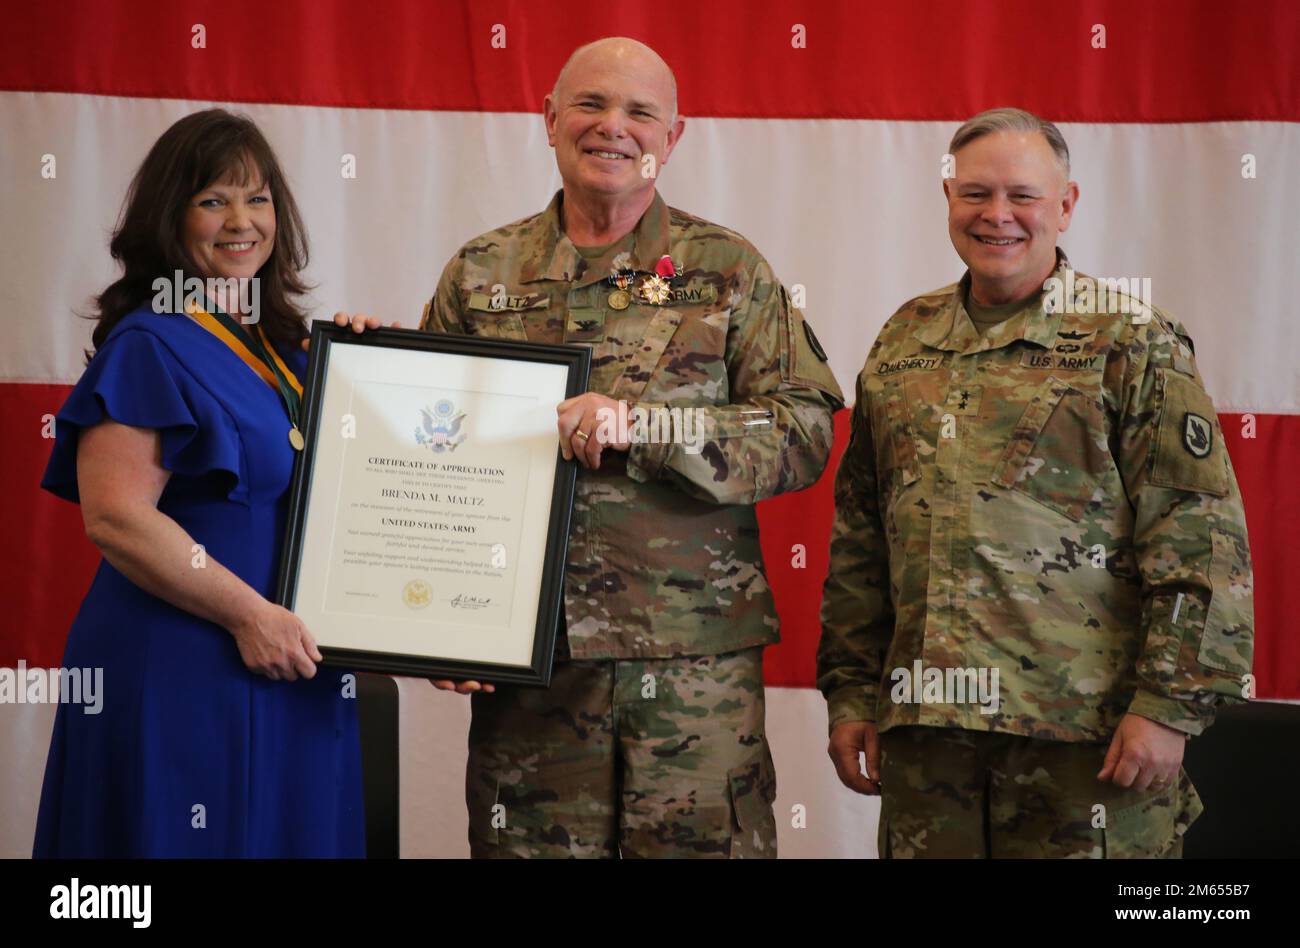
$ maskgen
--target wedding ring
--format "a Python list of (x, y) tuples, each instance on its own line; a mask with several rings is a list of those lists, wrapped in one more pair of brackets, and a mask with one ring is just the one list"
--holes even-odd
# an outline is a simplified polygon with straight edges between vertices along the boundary
[(576, 436), (583, 440), (584, 442), (589, 439), (589, 435), (579, 429), (575, 431)]

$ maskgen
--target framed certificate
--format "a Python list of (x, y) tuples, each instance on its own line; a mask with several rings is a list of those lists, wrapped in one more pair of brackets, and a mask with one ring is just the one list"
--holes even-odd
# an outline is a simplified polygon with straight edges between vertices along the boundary
[(590, 361), (589, 349), (385, 328), (358, 334), (330, 322), (314, 321), (302, 413), (305, 444), (294, 470), (277, 600), (304, 620), (329, 664), (393, 674), (548, 686), (560, 609), (577, 462), (561, 459), (554, 406), (586, 390)]

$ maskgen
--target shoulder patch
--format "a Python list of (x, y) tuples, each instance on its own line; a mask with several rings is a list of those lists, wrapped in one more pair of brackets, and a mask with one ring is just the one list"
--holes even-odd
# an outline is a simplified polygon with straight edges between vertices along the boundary
[(1225, 446), (1217, 424), (1213, 403), (1203, 388), (1193, 380), (1170, 370), (1157, 368), (1161, 395), (1150, 479), (1152, 485), (1221, 496), (1227, 495), (1229, 488)]
[[(781, 373), (784, 383), (811, 387), (826, 395), (836, 410), (844, 405), (843, 395), (827, 361), (827, 356), (802, 312), (789, 304), (788, 299), (784, 299), (784, 312), (779, 324), (781, 348)], [(784, 297), (784, 287), (781, 291)]]
[(1193, 412), (1185, 412), (1183, 418), (1183, 442), (1185, 447), (1194, 457), (1201, 458), (1207, 457), (1211, 452), (1213, 445), (1213, 429), (1211, 423), (1205, 418)]

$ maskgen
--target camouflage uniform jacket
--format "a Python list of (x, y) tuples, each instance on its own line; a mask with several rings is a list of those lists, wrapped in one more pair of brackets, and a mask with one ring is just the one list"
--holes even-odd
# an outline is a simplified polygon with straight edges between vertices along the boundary
[[(838, 472), (830, 568), (823, 601), (818, 685), (828, 699), (831, 722), (874, 720), (882, 730), (908, 724), (959, 727), (1070, 741), (1105, 741), (1127, 711), (1195, 735), (1211, 722), (1217, 702), (1242, 697), (1253, 645), (1252, 581), (1244, 511), (1213, 404), (1203, 387), (1185, 329), (1166, 315), (1124, 297), (1112, 297), (1104, 312), (1084, 314), (1101, 283), (1071, 271), (1062, 253), (1054, 274), (1066, 291), (1059, 306), (1044, 295), (981, 338), (963, 309), (970, 278), (906, 302), (885, 324), (858, 379), (851, 440)], [(929, 669), (984, 669), (989, 683), (998, 671), (998, 709), (976, 703), (968, 672), (963, 704), (958, 676), (934, 703), (896, 669), (917, 672), (924, 682)]]
[[(483, 235), (461, 248), (447, 265), (421, 324), (425, 330), (591, 347), (593, 359), (589, 389), (637, 408), (698, 408), (693, 454), (679, 443), (634, 443), (627, 454), (606, 449), (598, 471), (579, 468), (565, 579), (566, 645), (562, 640), (557, 655), (586, 659), (709, 655), (778, 641), (774, 602), (763, 568), (754, 504), (761, 499), (812, 485), (827, 464), (833, 435), (832, 415), (844, 402), (815, 337), (758, 251), (736, 233), (668, 207), (658, 194), (630, 236), (596, 260), (586, 261), (561, 229), (562, 191), (544, 212)], [(679, 265), (666, 301), (645, 302), (642, 289), (665, 254)], [(609, 306), (613, 268), (636, 269), (631, 304), (621, 311)]]

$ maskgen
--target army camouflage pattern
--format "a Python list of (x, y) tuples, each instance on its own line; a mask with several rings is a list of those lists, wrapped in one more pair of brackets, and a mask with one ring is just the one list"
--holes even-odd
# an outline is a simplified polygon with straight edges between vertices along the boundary
[[(1047, 312), (1041, 296), (981, 338), (964, 311), (969, 273), (960, 282), (906, 302), (883, 327), (858, 380), (851, 439), (838, 472), (830, 567), (823, 600), (817, 683), (829, 701), (831, 727), (848, 720), (876, 721), (881, 728), (919, 724), (1005, 732), (1062, 741), (1105, 741), (1127, 711), (1195, 735), (1211, 722), (1216, 704), (1244, 697), (1253, 643), (1252, 579), (1244, 512), (1214, 407), (1204, 389), (1185, 329), (1155, 307), (1130, 316), (1138, 302), (1112, 298), (1106, 313)], [(1001, 701), (996, 714), (983, 714), (978, 703), (907, 703), (891, 701), (894, 668), (997, 668)], [(1074, 306), (1085, 306), (1098, 284), (1075, 272), (1060, 252), (1055, 276), (1074, 288)]]
[[(778, 641), (778, 623), (761, 556), (754, 502), (811, 485), (825, 468), (833, 435), (832, 416), (843, 400), (830, 369), (813, 348), (814, 336), (758, 251), (735, 232), (668, 207), (658, 194), (632, 233), (596, 260), (586, 261), (561, 229), (562, 191), (544, 212), (481, 236), (462, 247), (448, 264), (421, 323), (426, 330), (546, 343), (585, 345), (593, 351), (589, 389), (637, 407), (695, 407), (703, 417), (702, 451), (689, 454), (680, 443), (634, 444), (627, 454), (606, 449), (599, 470), (579, 469), (565, 578), (567, 654), (575, 658), (654, 657), (712, 654)], [(608, 305), (614, 268), (635, 268), (639, 287), (666, 253), (680, 266), (668, 303), (646, 304), (635, 290), (630, 307), (620, 311)], [(770, 424), (745, 424), (762, 418), (771, 411)]]
[(694, 658), (558, 663), (550, 690), (510, 687), (474, 696), (466, 783), (473, 857), (655, 857), (776, 858), (775, 776), (764, 730), (764, 697), (760, 647), (729, 654)]
[(886, 858), (1181, 858), (1184, 834), (1204, 808), (1185, 770), (1171, 786), (1140, 791), (1097, 780), (1109, 745), (1038, 740), (1018, 735), (904, 725), (881, 735), (882, 808), (878, 834), (879, 855)]

